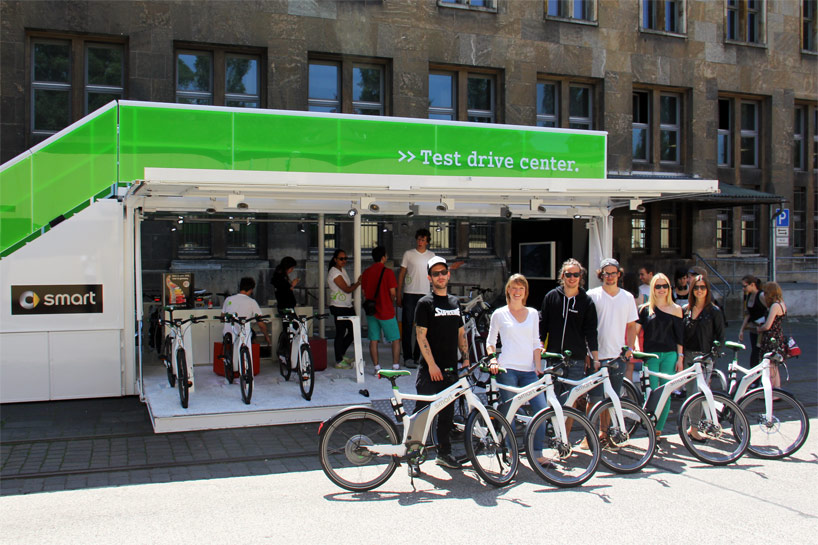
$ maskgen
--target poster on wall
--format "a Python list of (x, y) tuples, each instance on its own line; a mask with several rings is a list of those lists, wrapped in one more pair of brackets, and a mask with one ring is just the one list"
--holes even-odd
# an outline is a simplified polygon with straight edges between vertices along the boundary
[(519, 271), (529, 280), (555, 280), (555, 244), (553, 240), (547, 242), (533, 242), (519, 243)]
[(193, 273), (165, 273), (163, 276), (163, 305), (170, 306), (192, 306), (193, 302)]

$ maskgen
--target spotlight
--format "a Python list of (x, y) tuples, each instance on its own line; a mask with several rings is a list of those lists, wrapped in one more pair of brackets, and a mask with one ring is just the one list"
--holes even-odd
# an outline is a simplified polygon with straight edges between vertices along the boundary
[(210, 207), (206, 209), (206, 213), (209, 214), (215, 214), (216, 210), (215, 208), (211, 207)]
[(439, 204), (436, 206), (436, 210), (440, 212), (445, 212), (449, 210), (453, 210), (455, 205), (454, 199), (449, 199), (441, 196)]
[(177, 231), (177, 227), (174, 225), (172, 225), (170, 231), (173, 232)]
[(545, 213), (547, 210), (545, 205), (541, 204), (539, 206), (538, 204), (537, 210), (538, 212)]
[(508, 206), (502, 206), (500, 210), (500, 215), (502, 218), (509, 219), (512, 217), (512, 213), (509, 208)]
[(409, 209), (409, 210), (406, 214), (406, 216), (411, 217), (418, 214), (419, 210), (419, 206), (418, 205), (413, 203), (414, 204), (410, 204)]
[(640, 204), (635, 208), (636, 212), (640, 213), (644, 213), (646, 211), (646, 207), (645, 206)]
[(377, 212), (381, 209), (380, 208), (378, 204), (373, 202), (369, 204), (368, 209), (372, 212)]
[(582, 216), (579, 214), (575, 214), (574, 216), (573, 214), (573, 219), (581, 219)]
[(303, 223), (299, 223), (298, 225), (298, 229), (301, 233), (305, 233), (306, 231), (305, 227)]
[(182, 216), (178, 216), (177, 224), (183, 224), (184, 222), (184, 218)]
[(358, 210), (353, 207), (348, 210), (347, 214), (350, 218), (354, 218), (358, 213)]
[(238, 202), (237, 208), (242, 209), (248, 209), (249, 207), (249, 205), (245, 202), (240, 202), (239, 204)]
[(436, 206), (436, 210), (442, 212), (444, 212), (448, 210), (448, 206), (443, 202), (442, 201)]

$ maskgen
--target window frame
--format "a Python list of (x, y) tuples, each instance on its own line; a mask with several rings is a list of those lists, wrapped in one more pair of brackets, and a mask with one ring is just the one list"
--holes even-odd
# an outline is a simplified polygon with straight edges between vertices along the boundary
[[(427, 79), (427, 101), (429, 94), (430, 76), (450, 75), (452, 79), (453, 104), (451, 108), (432, 107), (430, 104), (427, 108), (427, 118), (431, 119), (433, 114), (440, 115), (445, 112), (453, 112), (454, 116), (452, 120), (471, 122), (469, 116), (478, 115), (490, 119), (490, 123), (502, 123), (502, 82), (503, 74), (502, 70), (473, 67), (461, 67), (446, 65), (430, 64)], [(478, 79), (488, 79), (490, 83), (490, 99), (491, 111), (485, 110), (470, 109), (468, 103), (468, 83), (471, 78)]]
[(431, 238), (429, 243), (429, 247), (435, 254), (440, 255), (451, 256), (456, 254), (456, 246), (457, 224), (456, 220), (441, 219), (429, 221), (428, 228), (431, 234)]
[[(639, 0), (639, 31), (645, 33), (650, 33), (676, 37), (685, 37), (687, 33), (687, 0)], [(668, 28), (668, 13), (674, 14), (676, 23), (672, 28)], [(660, 9), (651, 9), (655, 7)]]
[[(307, 97), (306, 111), (321, 111), (311, 109), (312, 105), (320, 107), (332, 104), (338, 104), (340, 108), (337, 113), (361, 115), (374, 115), (372, 114), (359, 114), (354, 110), (359, 107), (367, 109), (380, 109), (380, 116), (390, 116), (392, 108), (392, 60), (386, 58), (340, 55), (331, 55), (316, 53), (309, 53), (307, 67), (307, 86), (309, 90), (309, 69), (313, 65), (331, 65), (338, 67), (338, 98), (335, 102), (327, 99), (314, 99), (309, 97), (309, 91), (306, 93)], [(381, 72), (380, 89), (382, 102), (378, 104), (371, 102), (353, 100), (354, 92), (353, 86), (355, 69), (360, 67), (371, 68), (379, 68)]]
[(733, 208), (716, 209), (715, 245), (717, 255), (731, 255), (734, 253), (733, 246)]
[[(632, 105), (632, 162), (636, 163), (647, 164), (651, 163), (652, 153), (651, 120), (652, 116), (651, 99), (651, 94), (650, 90), (637, 88), (632, 91), (633, 100)], [(644, 137), (645, 141), (643, 157), (637, 157), (634, 152), (635, 134), (637, 130), (644, 131)], [(640, 109), (644, 106), (646, 119), (645, 121), (633, 121), (636, 117), (636, 106), (637, 94), (641, 103), (644, 98), (644, 105), (640, 103)]]
[[(682, 156), (682, 99), (683, 95), (675, 93), (659, 92), (659, 98), (660, 110), (658, 122), (659, 130), (659, 138), (656, 145), (659, 149), (659, 164), (680, 165)], [(661, 102), (663, 97), (671, 98), (675, 99), (675, 116), (676, 120), (675, 124), (671, 123), (662, 123), (661, 116), (662, 115)], [(665, 148), (662, 137), (662, 132), (669, 133), (674, 133), (676, 136), (675, 149), (675, 159), (670, 160), (662, 158)]]
[[(572, 129), (571, 124), (591, 124), (588, 128), (578, 130), (596, 130), (601, 117), (597, 109), (600, 103), (598, 94), (600, 90), (600, 81), (592, 78), (578, 78), (562, 76), (551, 74), (538, 74), (536, 90), (542, 83), (555, 85), (555, 92), (556, 128)], [(570, 115), (570, 92), (572, 88), (586, 88), (590, 90), (588, 94), (590, 103), (589, 108), (590, 118)], [(533, 123), (537, 123), (536, 117)]]
[(806, 171), (807, 158), (806, 154), (805, 137), (807, 130), (807, 116), (808, 106), (796, 104), (794, 110), (793, 141), (793, 167), (795, 171)]
[[(761, 113), (761, 105), (760, 101), (746, 100), (739, 100), (739, 115), (737, 116), (740, 120), (741, 126), (739, 132), (739, 166), (742, 168), (760, 168), (760, 139), (761, 129), (760, 125)], [(742, 110), (744, 106), (753, 106), (754, 110), (754, 127), (750, 129), (744, 127), (744, 115)], [(743, 147), (745, 139), (752, 139), (753, 145), (753, 160), (752, 164), (744, 162), (743, 154), (744, 148)]]
[[(649, 218), (646, 212), (631, 211), (630, 220), (630, 246), (632, 254), (645, 255), (650, 254), (650, 246), (651, 242), (650, 237), (650, 229)], [(634, 245), (638, 239), (640, 245)]]
[[(818, 0), (801, 0), (801, 34), (800, 41), (802, 53), (811, 54), (818, 54)], [(812, 6), (809, 10), (807, 6)]]
[[(205, 53), (210, 56), (211, 66), (211, 89), (209, 95), (211, 100), (210, 104), (218, 106), (226, 106), (229, 97), (238, 96), (253, 97), (258, 103), (257, 109), (267, 108), (266, 85), (266, 48), (258, 47), (234, 46), (224, 46), (202, 43), (174, 41), (173, 46), (173, 65), (174, 99), (178, 104), (180, 96), (198, 97), (204, 97), (205, 93), (198, 91), (180, 91), (178, 87), (178, 58), (180, 54), (201, 54)], [(257, 83), (258, 95), (240, 95), (226, 92), (227, 61), (228, 57), (237, 57), (254, 58), (257, 62)]]
[(468, 251), (469, 255), (494, 255), (495, 248), (494, 237), (494, 230), (495, 222), (489, 221), (470, 221), (468, 227)]
[(792, 250), (794, 254), (806, 254), (807, 245), (807, 192), (807, 187), (795, 186), (793, 189), (793, 196), (791, 213), (793, 238), (792, 239)]
[[(497, 13), (497, 0), (437, 0), (437, 6), (445, 8), (464, 9), (487, 12)], [(482, 2), (484, 5), (478, 5), (478, 2)]]
[[(46, 139), (90, 113), (87, 109), (87, 48), (92, 45), (122, 49), (122, 66), (120, 99), (127, 99), (129, 78), (128, 47), (128, 36), (80, 35), (63, 32), (26, 31), (25, 47), (26, 63), (25, 68), (27, 89), (25, 101), (26, 114), (25, 119), (26, 146), (30, 147)], [(34, 81), (35, 47), (36, 43), (60, 43), (68, 45), (68, 82)], [(67, 125), (55, 130), (35, 129), (35, 90), (56, 90), (68, 93)]]
[[(559, 86), (558, 82), (542, 80), (538, 80), (536, 84), (537, 88), (537, 102), (536, 106), (537, 114), (536, 125), (540, 127), (559, 127), (560, 125), (559, 107), (560, 101), (559, 90)], [(554, 113), (541, 113), (541, 104), (539, 99), (541, 85), (544, 90), (546, 86), (553, 88), (554, 98)]]
[[(543, 0), (543, 11), (545, 19), (565, 22), (585, 24), (598, 25), (598, 4), (597, 0)], [(575, 17), (579, 5), (579, 10), (589, 15), (586, 17)], [(555, 5), (557, 14), (550, 13)]]
[[(644, 166), (653, 165), (669, 171), (681, 171), (686, 161), (686, 147), (687, 124), (685, 116), (685, 107), (688, 91), (684, 89), (657, 87), (635, 84), (632, 90), (633, 99), (632, 104), (631, 157), (633, 165)], [(636, 130), (642, 130), (646, 132), (646, 158), (640, 158), (634, 157), (634, 135)], [(665, 98), (672, 98), (675, 102), (674, 114), (675, 118), (675, 123), (662, 122), (662, 103)], [(635, 102), (637, 95), (647, 104), (647, 122), (633, 122)], [(665, 145), (662, 136), (665, 132), (675, 134), (675, 151), (673, 159), (664, 159)]]
[[(731, 168), (734, 164), (733, 150), (734, 132), (734, 99), (727, 97), (719, 97), (717, 104), (717, 163), (719, 167)], [(725, 129), (721, 128), (721, 110), (722, 104), (726, 104), (728, 120), (727, 118), (728, 127)], [(726, 151), (726, 162), (722, 162), (720, 153), (722, 137), (726, 137), (726, 144), (724, 148)]]
[[(762, 47), (766, 47), (767, 41), (766, 15), (767, 9), (767, 0), (725, 0), (724, 7), (724, 43)], [(750, 36), (751, 21), (755, 17), (755, 25), (752, 25), (753, 31), (758, 38), (751, 41)], [(754, 4), (758, 8), (752, 8)]]
[[(740, 253), (743, 255), (760, 255), (760, 205), (741, 206), (740, 223)], [(746, 244), (748, 241), (752, 244)], [(752, 241), (749, 240), (752, 236)]]

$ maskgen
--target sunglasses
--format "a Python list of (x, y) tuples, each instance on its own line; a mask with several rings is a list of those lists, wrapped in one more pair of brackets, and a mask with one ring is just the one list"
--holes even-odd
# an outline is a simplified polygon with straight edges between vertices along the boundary
[(348, 258), (346, 257), (338, 257), (337, 256), (336, 261), (347, 261)]
[(693, 287), (694, 292), (695, 291), (706, 291), (707, 289), (708, 288), (704, 285), (697, 285)]
[(450, 272), (446, 269), (442, 270), (436, 271), (430, 273), (430, 276), (434, 277), (438, 277), (447, 275)]
[(661, 290), (659, 289), (666, 290), (670, 288), (669, 284), (656, 284), (655, 287), (656, 290)]
[(581, 277), (581, 273), (578, 273), (567, 272), (563, 273), (563, 276), (567, 278), (579, 278)]
[(601, 272), (602, 276), (607, 277), (613, 277), (618, 275), (620, 273), (617, 271), (613, 271), (615, 272)]

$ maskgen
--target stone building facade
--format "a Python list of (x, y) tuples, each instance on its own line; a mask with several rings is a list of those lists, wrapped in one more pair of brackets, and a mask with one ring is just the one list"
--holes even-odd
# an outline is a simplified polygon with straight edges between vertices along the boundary
[[(163, 102), (188, 102), (281, 109), (356, 112), (417, 118), (432, 117), (522, 125), (545, 125), (608, 131), (607, 169), (611, 178), (640, 176), (701, 177), (780, 196), (791, 214), (790, 245), (779, 248), (780, 270), (797, 269), (781, 280), (814, 281), (818, 234), (816, 180), (818, 161), (818, 58), (815, 0), (670, 0), (396, 0), (118, 1), (24, 2), (0, 1), (0, 160), (7, 161), (110, 98)], [(770, 206), (745, 198), (714, 203), (692, 200), (645, 203), (645, 210), (615, 210), (615, 253), (628, 268), (650, 260), (662, 271), (705, 258), (733, 282), (748, 270), (765, 278), (770, 246)], [(489, 260), (508, 261), (514, 226), (494, 226), (482, 235), (491, 239)], [(452, 254), (470, 253), (468, 221), (451, 224)], [(394, 225), (389, 245), (396, 256), (410, 245), (414, 224)], [(566, 256), (583, 253), (583, 226), (568, 224)], [(179, 255), (160, 244), (154, 254), (159, 269)], [(264, 244), (272, 253), (277, 229), (298, 231), (290, 223), (268, 228)]]

